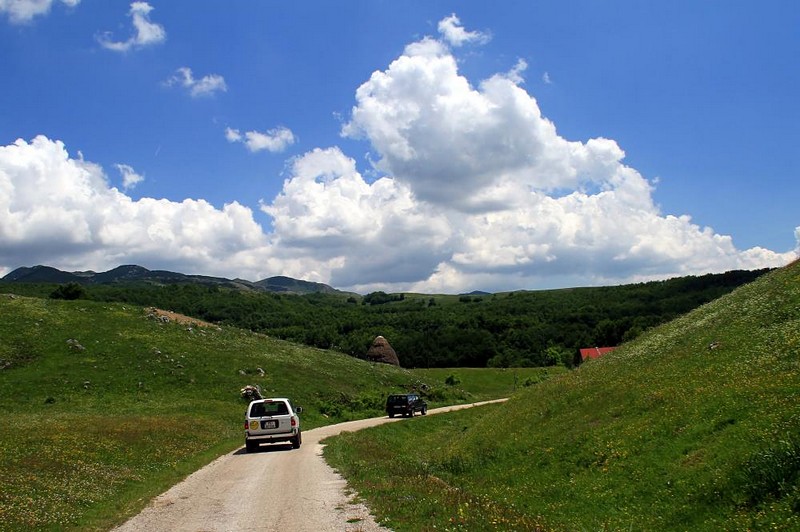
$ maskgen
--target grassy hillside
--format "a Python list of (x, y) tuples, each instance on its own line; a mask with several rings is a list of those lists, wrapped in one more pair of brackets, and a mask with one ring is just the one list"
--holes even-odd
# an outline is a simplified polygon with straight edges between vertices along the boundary
[(544, 368), (442, 368), (416, 369), (412, 372), (419, 377), (422, 381), (440, 387), (443, 383), (446, 389), (454, 391), (462, 390), (467, 393), (472, 400), (477, 401), (502, 397), (508, 397), (520, 390), (569, 371), (564, 366), (553, 366)]
[(800, 530), (800, 262), (795, 262), (649, 333), (601, 359), (515, 395), (508, 403), (442, 417), (428, 417), (335, 438), (326, 449), (327, 456), (371, 502), (384, 522), (397, 530), (719, 530)]
[[(111, 284), (63, 285), (0, 281), (0, 290), (40, 297), (55, 296), (61, 299), (81, 299), (165, 308), (215, 323), (239, 327), (315, 347), (340, 351), (364, 359), (374, 337), (382, 334), (392, 345), (405, 368), (455, 367), (504, 367), (572, 365), (579, 348), (595, 346), (614, 346), (634, 338), (649, 328), (669, 321), (762, 276), (768, 270), (736, 271), (618, 286), (528, 291), (480, 295), (388, 294), (376, 291), (363, 297), (316, 293), (303, 296), (271, 294), (224, 285), (187, 282), (188, 277), (160, 272), (185, 281), (164, 283), (129, 282), (145, 269), (130, 266), (100, 275), (117, 281)], [(31, 278), (43, 280), (58, 273), (35, 267)]]
[[(259, 384), (266, 395), (288, 396), (304, 408), (303, 425), (305, 429), (341, 420), (381, 414), (385, 395), (420, 384), (426, 378), (398, 368), (372, 364), (339, 353), (299, 346), (240, 329), (163, 321), (147, 310), (130, 305), (29, 298), (4, 294), (0, 298), (0, 529), (104, 529), (124, 515), (130, 515), (176, 481), (222, 453), (242, 445), (241, 421), (244, 408), (239, 389), (248, 384)], [(492, 398), (492, 387), (470, 391), (470, 381), (454, 387), (430, 381), (433, 405)]]

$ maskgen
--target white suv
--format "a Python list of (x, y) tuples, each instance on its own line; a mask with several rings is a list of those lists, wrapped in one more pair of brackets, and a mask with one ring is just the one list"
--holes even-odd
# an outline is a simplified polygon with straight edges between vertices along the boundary
[(260, 443), (291, 442), (293, 448), (299, 448), (302, 440), (301, 434), (300, 421), (298, 414), (302, 412), (302, 408), (293, 406), (287, 398), (270, 398), (251, 401), (245, 415), (245, 442), (247, 452), (254, 452), (258, 450)]

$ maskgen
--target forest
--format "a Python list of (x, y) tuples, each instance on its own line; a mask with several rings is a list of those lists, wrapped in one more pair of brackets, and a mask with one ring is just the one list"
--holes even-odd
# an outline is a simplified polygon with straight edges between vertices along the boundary
[(67, 299), (87, 299), (158, 307), (219, 324), (240, 327), (275, 337), (320, 348), (340, 351), (363, 359), (373, 339), (379, 335), (385, 336), (395, 350), (403, 367), (521, 367), (563, 365), (571, 367), (579, 363), (578, 348), (599, 346), (616, 346), (637, 336), (649, 328), (668, 321), (757, 278), (769, 270), (756, 270), (692, 276), (628, 285), (463, 295), (387, 294), (380, 291), (365, 295), (317, 293), (302, 295), (272, 293), (190, 283), (159, 284), (143, 283), (118, 283), (101, 285), (0, 283), (0, 292)]

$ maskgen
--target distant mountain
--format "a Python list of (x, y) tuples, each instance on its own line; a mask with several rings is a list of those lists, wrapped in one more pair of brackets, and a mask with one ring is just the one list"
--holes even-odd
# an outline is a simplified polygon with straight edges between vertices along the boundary
[(61, 271), (51, 267), (45, 266), (35, 266), (33, 267), (21, 267), (11, 272), (2, 278), (2, 281), (9, 282), (46, 283), (58, 283), (81, 282), (77, 275), (70, 273)]
[(255, 285), (269, 292), (313, 293), (336, 293), (341, 291), (339, 291), (325, 284), (307, 281), (299, 280), (284, 276), (275, 276), (254, 283)]
[(124, 265), (105, 272), (84, 271), (66, 272), (47, 266), (38, 265), (33, 267), (20, 267), (3, 277), (0, 282), (11, 283), (48, 283), (63, 284), (72, 282), (84, 285), (130, 283), (141, 282), (159, 284), (194, 283), (268, 292), (302, 294), (315, 293), (346, 294), (325, 284), (295, 279), (284, 276), (276, 276), (253, 282), (241, 279), (234, 279), (197, 275), (190, 275), (162, 270), (151, 270), (135, 265)]

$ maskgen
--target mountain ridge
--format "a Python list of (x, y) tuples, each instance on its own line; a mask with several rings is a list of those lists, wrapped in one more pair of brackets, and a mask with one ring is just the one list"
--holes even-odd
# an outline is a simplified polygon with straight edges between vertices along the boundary
[(31, 267), (21, 267), (12, 271), (0, 279), (0, 282), (11, 283), (55, 283), (62, 284), (74, 282), (83, 285), (112, 284), (131, 282), (146, 282), (156, 284), (171, 284), (187, 282), (266, 292), (304, 294), (314, 293), (347, 294), (326, 284), (280, 276), (269, 277), (255, 282), (238, 278), (234, 279), (202, 275), (192, 275), (164, 270), (151, 270), (138, 265), (122, 265), (104, 272), (84, 271), (66, 272), (46, 265), (38, 265)]

